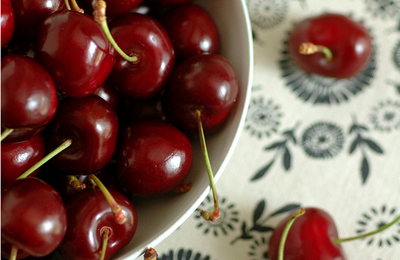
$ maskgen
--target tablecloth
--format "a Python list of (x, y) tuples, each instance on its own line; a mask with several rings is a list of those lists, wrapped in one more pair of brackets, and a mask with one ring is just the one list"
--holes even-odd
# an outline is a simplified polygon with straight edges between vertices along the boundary
[[(254, 43), (254, 76), (250, 103), (244, 127), (235, 151), (217, 185), (222, 217), (219, 223), (206, 222), (199, 215), (198, 209), (171, 235), (155, 247), (159, 260), (259, 260), (268, 259), (268, 242), (274, 228), (292, 210), (299, 207), (317, 207), (325, 210), (334, 218), (340, 237), (348, 237), (374, 230), (392, 220), (400, 213), (400, 0), (246, 0), (252, 27)], [(332, 12), (345, 14), (364, 24), (373, 38), (374, 50), (371, 60), (365, 70), (353, 78), (340, 80), (307, 74), (294, 65), (287, 53), (287, 41), (288, 33), (297, 21), (324, 12)], [(383, 232), (371, 237), (342, 244), (348, 259), (389, 260), (400, 259), (400, 224), (396, 224)], [(211, 192), (199, 208), (212, 208), (212, 197)]]

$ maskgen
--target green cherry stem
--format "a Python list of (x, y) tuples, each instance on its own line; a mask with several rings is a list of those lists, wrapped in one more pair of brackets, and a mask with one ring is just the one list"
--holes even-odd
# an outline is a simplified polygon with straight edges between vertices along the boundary
[(66, 8), (67, 10), (71, 10), (71, 7), (69, 3), (69, 0), (65, 0), (64, 3), (65, 1)]
[(12, 133), (14, 129), (10, 128), (6, 128), (3, 132), (2, 134), (1, 132), (1, 141), (3, 141), (8, 135)]
[(370, 236), (374, 235), (381, 232), (390, 227), (399, 221), (400, 221), (400, 214), (399, 216), (395, 218), (392, 222), (388, 223), (385, 225), (373, 231), (359, 235), (359, 236), (350, 237), (346, 238), (337, 238), (332, 241), (337, 244), (344, 242), (360, 239)]
[(322, 52), (325, 56), (326, 60), (331, 60), (333, 55), (330, 49), (324, 46), (320, 45), (316, 45), (310, 42), (303, 42), (299, 47), (299, 53), (305, 55), (310, 55), (318, 52)]
[(295, 212), (290, 219), (286, 225), (283, 231), (279, 246), (278, 256), (278, 260), (283, 260), (284, 258), (284, 248), (287, 237), (288, 234), (290, 229), (294, 222), (299, 216), (303, 215), (306, 211), (304, 208), (301, 208)]
[(207, 210), (201, 210), (200, 213), (202, 217), (206, 220), (208, 220), (214, 222), (218, 222), (220, 218), (219, 204), (218, 199), (214, 177), (210, 162), (209, 157), (207, 150), (204, 131), (203, 130), (201, 119), (201, 111), (198, 109), (195, 110), (198, 126), (198, 130), (200, 138), (200, 142), (205, 161), (206, 166), (210, 183), (210, 186), (213, 194), (214, 206), (213, 212), (211, 212)]
[(90, 174), (89, 177), (92, 183), (95, 183), (96, 187), (97, 185), (101, 191), (104, 195), (113, 212), (115, 217), (115, 221), (119, 224), (123, 224), (127, 219), (122, 210), (121, 206), (116, 202), (114, 198), (111, 194), (98, 177), (93, 174)]
[(18, 248), (16, 246), (12, 245), (11, 250), (11, 251), (10, 255), (9, 260), (16, 260), (17, 258)]
[(72, 140), (70, 139), (66, 139), (62, 144), (47, 155), (44, 157), (30, 168), (17, 178), (18, 179), (20, 179), (28, 177), (29, 175), (40, 167), (54, 157), (67, 148), (72, 144)]
[(92, 4), (94, 11), (93, 13), (94, 19), (101, 27), (104, 33), (114, 48), (122, 57), (128, 61), (133, 63), (138, 62), (139, 58), (135, 53), (131, 56), (127, 55), (118, 45), (115, 41), (109, 29), (106, 18), (106, 2), (103, 0), (93, 0)]
[(111, 233), (111, 229), (108, 227), (103, 227), (100, 231), (100, 232), (102, 239), (102, 246), (100, 258), (99, 260), (104, 260), (105, 258), (107, 246), (109, 237), (110, 237)]

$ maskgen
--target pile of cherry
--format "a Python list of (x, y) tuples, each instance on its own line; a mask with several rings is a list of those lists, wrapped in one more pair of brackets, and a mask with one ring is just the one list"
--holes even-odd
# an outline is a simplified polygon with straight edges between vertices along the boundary
[[(219, 33), (212, 19), (204, 9), (188, 0), (114, 0), (100, 1), (82, 0), (78, 1), (52, 0), (1, 0), (1, 41), (2, 47), (1, 80), (2, 169), (1, 222), (2, 256), (14, 259), (51, 256), (56, 250), (66, 259), (108, 259), (132, 240), (139, 222), (131, 197), (153, 197), (188, 189), (184, 182), (192, 167), (192, 135), (204, 140), (204, 135), (217, 131), (225, 121), (238, 95), (238, 84), (234, 69), (228, 60), (220, 55)], [(216, 209), (210, 219), (219, 215)]]

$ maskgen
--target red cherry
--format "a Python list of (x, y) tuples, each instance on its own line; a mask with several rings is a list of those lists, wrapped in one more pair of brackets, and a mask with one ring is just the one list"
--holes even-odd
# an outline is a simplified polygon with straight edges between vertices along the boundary
[[(42, 131), (46, 126), (47, 125), (42, 125), (44, 126), (36, 127), (31, 127), (19, 128), (13, 129), (13, 131), (9, 134), (8, 134), (6, 138), (2, 140), (2, 143), (6, 143), (19, 142), (25, 141), (33, 137)], [(1, 132), (2, 130), (2, 134), (6, 129), (2, 127)]]
[(94, 95), (96, 95), (108, 102), (113, 109), (116, 109), (118, 103), (119, 95), (113, 84), (109, 78), (105, 80), (105, 81), (99, 88), (92, 93)]
[(190, 56), (193, 56), (199, 54), (203, 54), (218, 53), (220, 46), (218, 30), (212, 18), (205, 9), (195, 4), (189, 3), (172, 7), (169, 11), (165, 13), (160, 22), (166, 30), (175, 50), (175, 55), (178, 60), (182, 60)]
[(168, 85), (167, 89), (162, 99), (162, 104), (163, 110), (167, 118), (184, 130), (195, 133), (198, 133), (198, 126), (196, 110), (201, 110), (201, 119), (204, 131), (206, 133), (214, 132), (225, 122), (238, 95), (238, 83), (234, 69), (230, 62), (225, 58), (218, 54), (210, 54), (206, 55), (199, 55), (191, 57), (182, 62), (175, 70)]
[[(15, 180), (18, 177), (26, 171), (37, 162), (44, 157), (46, 153), (45, 147), (45, 140), (41, 133), (26, 141), (15, 143), (1, 143), (1, 183), (2, 189), (5, 189), (11, 185)], [(36, 175), (38, 171), (31, 173), (30, 176), (32, 177)]]
[(11, 39), (13, 35), (15, 26), (15, 18), (13, 9), (10, 0), (1, 0), (1, 47), (4, 47)]
[(172, 6), (185, 3), (193, 2), (193, 0), (150, 0), (150, 2), (158, 4), (164, 6)]
[(36, 178), (29, 177), (16, 180), (11, 186), (2, 193), (1, 200), (1, 220), (2, 239), (31, 255), (36, 256), (44, 256), (49, 254), (56, 249), (64, 238), (67, 228), (67, 216), (65, 207), (60, 196), (57, 191), (48, 184)]
[[(106, 16), (109, 17), (113, 17), (127, 13), (139, 5), (143, 0), (107, 0), (106, 3), (107, 3), (106, 10)], [(94, 13), (93, 12), (92, 1), (90, 0), (81, 0), (77, 1), (80, 7), (85, 10), (85, 13), (90, 14)]]
[(137, 196), (148, 197), (158, 196), (172, 190), (182, 183), (189, 173), (192, 166), (192, 146), (189, 139), (180, 131), (174, 127), (164, 122), (156, 120), (145, 120), (129, 125), (123, 132), (121, 137), (121, 147), (119, 148), (117, 160), (117, 170), (119, 181), (122, 187), (132, 194)]
[[(338, 235), (335, 223), (331, 216), (326, 212), (317, 208), (306, 208), (304, 215), (298, 217), (291, 227), (287, 236), (284, 249), (284, 260), (345, 260), (344, 252), (340, 244), (334, 242), (333, 240), (338, 238)], [(276, 227), (269, 241), (269, 259), (274, 260), (278, 260), (278, 253), (281, 237), (287, 223), (291, 218), (293, 216), (288, 216)]]
[(122, 56), (118, 55), (115, 65), (110, 75), (111, 79), (119, 93), (130, 98), (137, 99), (142, 99), (149, 98), (158, 94), (167, 82), (173, 69), (175, 57), (173, 46), (167, 34), (160, 24), (151, 17), (137, 13), (128, 13), (117, 17), (112, 20), (109, 25), (110, 31), (117, 44), (129, 56), (135, 56), (139, 59), (135, 62), (130, 62), (126, 60)]
[[(348, 78), (354, 76), (364, 69), (369, 62), (373, 46), (371, 38), (367, 29), (360, 23), (340, 14), (335, 14), (327, 13), (319, 16), (306, 19), (296, 24), (290, 34), (288, 42), (289, 53), (298, 66), (308, 72), (336, 78)], [(332, 57), (329, 61), (324, 54), (319, 52), (309, 55), (299, 54), (299, 47), (304, 43), (310, 43), (327, 48), (331, 51)]]
[(55, 12), (46, 18), (39, 32), (38, 39), (38, 59), (50, 73), (56, 85), (58, 91), (67, 96), (74, 97), (82, 97), (92, 94), (105, 80), (108, 76), (114, 64), (116, 53), (114, 49), (105, 36), (99, 25), (90, 16), (77, 12), (64, 10)]
[(91, 95), (81, 98), (65, 98), (60, 101), (57, 113), (48, 126), (48, 135), (46, 136), (49, 150), (53, 150), (67, 139), (72, 139), (72, 144), (66, 149), (50, 160), (57, 168), (71, 174), (91, 174), (104, 167), (112, 157), (116, 147), (118, 128), (118, 119), (116, 113), (106, 101), (95, 95)]
[(91, 187), (81, 190), (72, 196), (66, 205), (68, 217), (68, 229), (62, 244), (58, 247), (58, 251), (64, 259), (87, 260), (96, 260), (100, 259), (100, 254), (103, 247), (102, 242), (103, 231), (108, 229), (110, 232), (106, 247), (105, 259), (109, 259), (113, 255), (119, 250), (131, 241), (136, 231), (138, 221), (136, 211), (133, 205), (129, 200), (119, 193), (113, 190), (109, 189), (109, 191), (121, 208), (127, 220), (122, 224), (117, 223), (111, 208), (102, 192), (98, 187)]
[(48, 123), (53, 117), (56, 111), (58, 102), (56, 89), (53, 80), (49, 74), (40, 63), (33, 59), (19, 55), (7, 55), (2, 58), (1, 71), (1, 87), (2, 91), (1, 100), (1, 117), (3, 127), (12, 128), (22, 128), (27, 127), (38, 128)]

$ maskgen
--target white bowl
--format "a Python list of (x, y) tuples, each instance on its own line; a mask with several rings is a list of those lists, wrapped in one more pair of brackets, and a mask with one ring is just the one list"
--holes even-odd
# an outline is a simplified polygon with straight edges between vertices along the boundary
[[(221, 54), (231, 62), (236, 71), (239, 83), (239, 96), (224, 127), (210, 137), (206, 137), (207, 146), (216, 182), (222, 174), (234, 150), (243, 126), (250, 97), (252, 83), (253, 63), (253, 50), (251, 29), (245, 0), (199, 0), (194, 2), (205, 8), (212, 16), (220, 32), (221, 48)], [(138, 214), (138, 229), (132, 241), (123, 249), (116, 254), (112, 259), (137, 259), (147, 247), (154, 247), (167, 237), (183, 223), (196, 209), (209, 193), (209, 181), (203, 157), (199, 143), (193, 143), (194, 154), (193, 169), (187, 180), (193, 184), (192, 189), (187, 193), (176, 196), (167, 196), (141, 201), (134, 201)]]

